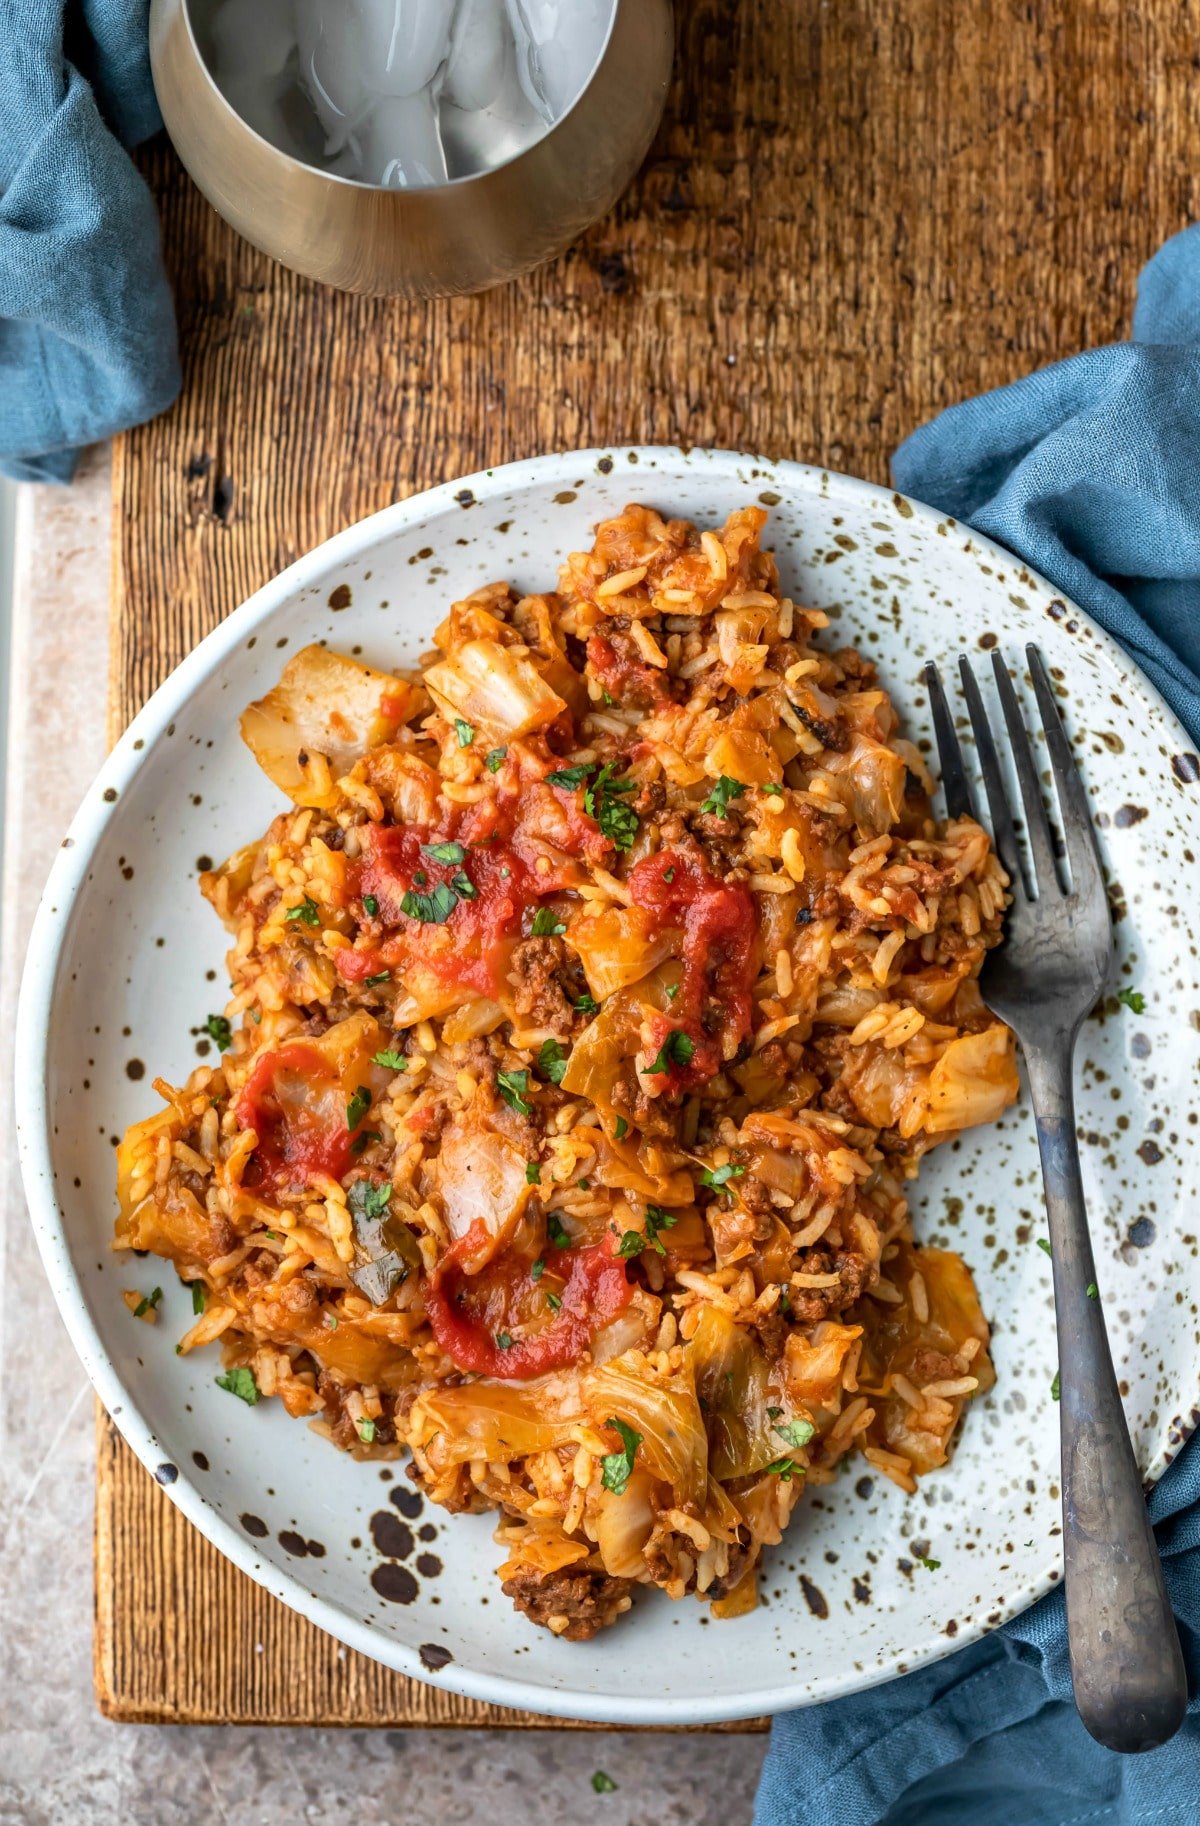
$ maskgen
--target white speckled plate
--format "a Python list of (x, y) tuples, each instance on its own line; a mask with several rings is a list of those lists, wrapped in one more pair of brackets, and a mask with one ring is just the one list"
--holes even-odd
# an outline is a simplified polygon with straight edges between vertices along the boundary
[[(303, 559), (238, 610), (175, 672), (131, 727), (87, 796), (50, 878), (29, 952), (18, 1031), (19, 1134), (27, 1194), (58, 1303), (90, 1377), (131, 1445), (192, 1521), (247, 1573), (344, 1642), (403, 1671), (491, 1701), (615, 1723), (691, 1723), (753, 1715), (850, 1692), (929, 1660), (999, 1624), (1048, 1589), (1060, 1570), (1055, 1333), (1034, 1138), (1027, 1108), (940, 1150), (925, 1164), (916, 1199), (917, 1234), (965, 1253), (994, 1326), (998, 1387), (970, 1412), (954, 1462), (910, 1499), (860, 1466), (800, 1506), (786, 1543), (771, 1557), (758, 1612), (721, 1625), (699, 1603), (646, 1595), (620, 1625), (586, 1646), (559, 1642), (515, 1614), (497, 1588), (490, 1520), (423, 1511), (406, 1482), (343, 1457), (272, 1402), (250, 1410), (214, 1386), (215, 1352), (176, 1358), (173, 1342), (191, 1320), (190, 1298), (164, 1265), (112, 1257), (114, 1138), (156, 1105), (151, 1076), (182, 1080), (205, 1047), (203, 1020), (224, 1003), (223, 932), (196, 890), (196, 872), (266, 826), (277, 798), (238, 739), (238, 712), (273, 683), (287, 654), (318, 638), (383, 665), (415, 661), (449, 601), (488, 579), (509, 578), (528, 590), (552, 586), (561, 554), (588, 544), (591, 523), (633, 498), (711, 524), (745, 501), (763, 501), (788, 588), (833, 616), (832, 640), (854, 640), (875, 660), (915, 736), (927, 732), (920, 665), (999, 644), (1015, 665), (1027, 638), (1038, 641), (1060, 689), (1095, 810), (1117, 910), (1117, 978), (1146, 996), (1141, 1016), (1111, 1000), (1084, 1028), (1077, 1071), (1084, 1171), (1108, 1324), (1141, 1464), (1156, 1478), (1198, 1418), (1198, 1135), (1194, 1096), (1200, 1041), (1200, 969), (1181, 904), (1200, 849), (1200, 762), (1160, 699), (1107, 638), (1009, 555), (928, 510), (870, 486), (813, 469), (728, 454), (642, 448), (546, 457), (448, 485), (380, 513)], [(135, 1324), (120, 1297), (122, 1286), (165, 1286), (158, 1326)]]

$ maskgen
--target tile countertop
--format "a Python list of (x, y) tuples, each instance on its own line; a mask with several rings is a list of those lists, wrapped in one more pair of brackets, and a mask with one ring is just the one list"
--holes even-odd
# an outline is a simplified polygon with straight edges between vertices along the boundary
[[(740, 1826), (749, 1819), (764, 1744), (760, 1738), (539, 1732), (397, 1732), (118, 1726), (99, 1716), (92, 1692), (92, 1403), (88, 1386), (59, 1321), (25, 1216), (13, 1146), (4, 1148), (0, 1197), (0, 1813), (0, 1826), (142, 1826), (207, 1814), (223, 1826), (340, 1826), (352, 1810), (356, 1824), (471, 1821), (485, 1791), (491, 1826), (525, 1826), (531, 1815), (549, 1823), (584, 1816), (610, 1826)], [(96, 451), (69, 490), (25, 486), (18, 500), (0, 966), (0, 1034), (12, 1035), (20, 964), (36, 900), (58, 842), (104, 752), (110, 506), (108, 456)], [(0, 1048), (0, 1096), (10, 1130), (12, 1055)], [(595, 1795), (589, 1778), (601, 1768), (618, 1783), (616, 1793)]]

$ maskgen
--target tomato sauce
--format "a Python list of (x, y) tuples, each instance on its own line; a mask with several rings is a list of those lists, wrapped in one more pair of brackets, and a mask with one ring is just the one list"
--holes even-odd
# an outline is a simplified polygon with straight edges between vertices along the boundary
[(752, 988), (757, 969), (758, 922), (754, 898), (745, 886), (717, 881), (696, 852), (666, 849), (642, 860), (630, 872), (628, 880), (634, 904), (659, 917), (664, 925), (683, 926), (683, 972), (679, 990), (670, 1009), (651, 1018), (655, 1042), (660, 1048), (674, 1031), (686, 1033), (694, 1048), (690, 1061), (670, 1063), (666, 1089), (679, 1092), (697, 1087), (713, 1076), (744, 1041), (752, 1026)]
[[(466, 1274), (461, 1264), (487, 1245), (486, 1227), (478, 1220), (443, 1258), (426, 1289), (427, 1314), (439, 1348), (462, 1370), (504, 1380), (527, 1380), (578, 1362), (597, 1332), (623, 1310), (633, 1294), (623, 1261), (613, 1253), (613, 1238), (592, 1246), (547, 1251), (543, 1275), (534, 1281), (531, 1262), (510, 1250), (493, 1259), (474, 1277)], [(547, 1282), (562, 1301), (556, 1314), (546, 1298)]]
[(599, 684), (615, 700), (650, 709), (669, 697), (663, 671), (635, 659), (628, 652), (620, 650), (607, 636), (595, 633), (587, 641), (587, 665)]
[(236, 1115), (241, 1127), (254, 1130), (258, 1138), (242, 1181), (247, 1189), (271, 1196), (312, 1186), (314, 1174), (323, 1174), (340, 1181), (351, 1166), (354, 1132), (346, 1126), (346, 1095), (340, 1078), (315, 1046), (305, 1041), (293, 1041), (259, 1058), (237, 1100)]

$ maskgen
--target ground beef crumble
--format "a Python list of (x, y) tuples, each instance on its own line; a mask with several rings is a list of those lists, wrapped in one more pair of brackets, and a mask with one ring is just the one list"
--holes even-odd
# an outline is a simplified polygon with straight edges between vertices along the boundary
[(632, 1581), (597, 1572), (566, 1568), (546, 1575), (530, 1568), (522, 1568), (502, 1583), (502, 1589), (517, 1609), (535, 1623), (548, 1628), (566, 1618), (566, 1627), (555, 1627), (554, 1633), (570, 1641), (587, 1641), (616, 1620), (617, 1616), (630, 1607)]

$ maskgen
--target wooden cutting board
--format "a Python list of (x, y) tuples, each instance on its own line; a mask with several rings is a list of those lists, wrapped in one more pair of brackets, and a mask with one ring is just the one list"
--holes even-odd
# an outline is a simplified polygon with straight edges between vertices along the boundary
[[(167, 262), (176, 288), (186, 381), (175, 410), (116, 442), (111, 724), (114, 738), (163, 678), (219, 619), (286, 564), (350, 522), (444, 478), (544, 451), (627, 441), (720, 445), (815, 461), (883, 481), (894, 444), (938, 408), (1127, 330), (1136, 270), (1164, 238), (1196, 215), (1200, 109), (1194, 9), (1175, 0), (972, 0), (677, 0), (679, 52), (667, 117), (643, 173), (615, 212), (558, 262), (516, 285), (480, 298), (409, 303), (338, 296), (282, 270), (237, 238), (205, 204), (164, 145), (142, 161), (161, 206)], [(423, 1724), (543, 1723), (408, 1682), (346, 1651), (251, 1584), (182, 1520), (101, 1416), (98, 1453), (96, 1683), (102, 1710), (123, 1720)]]

